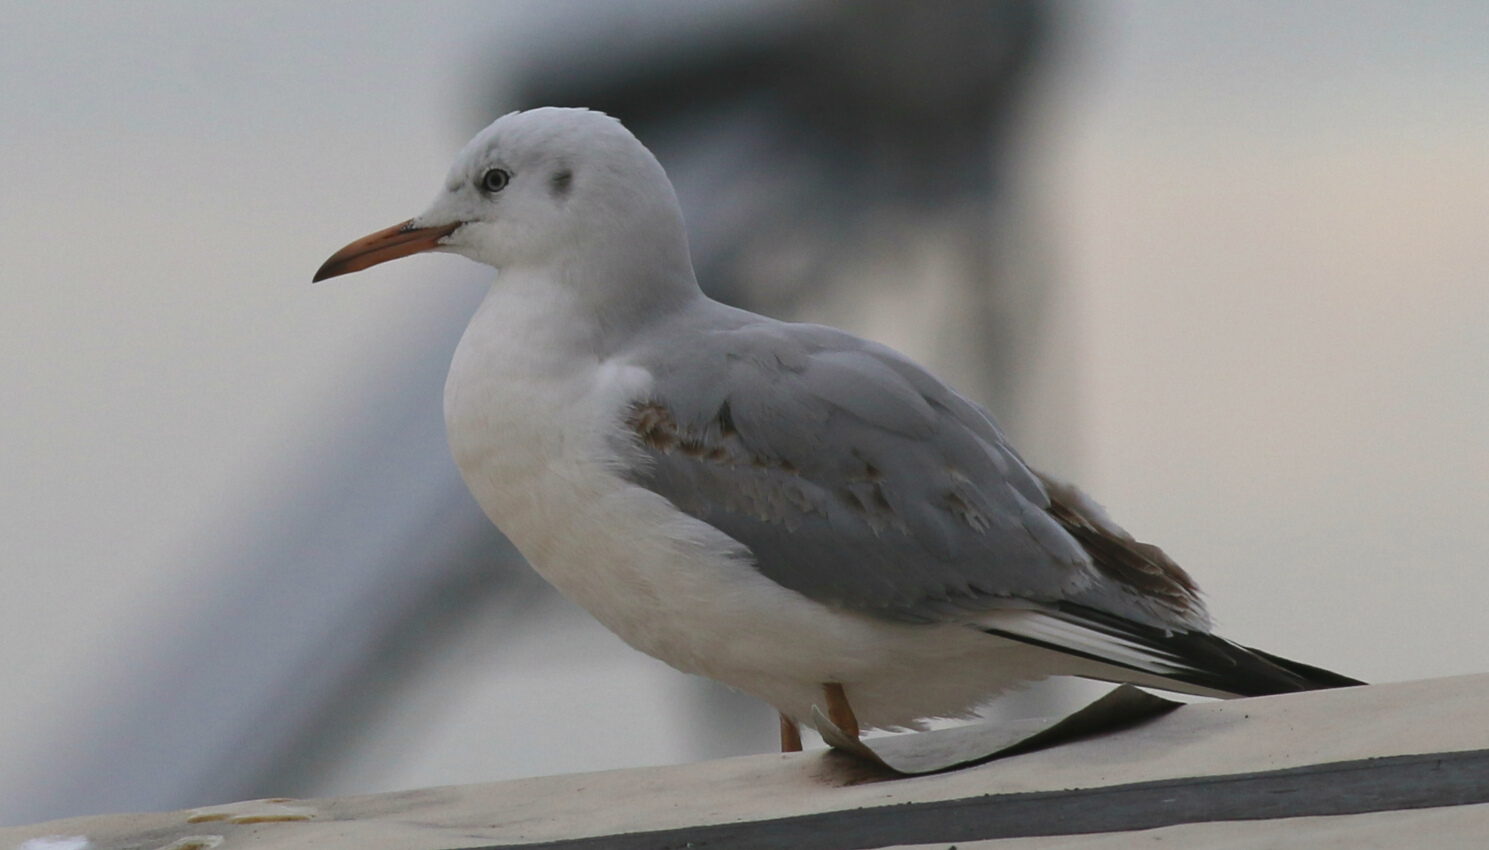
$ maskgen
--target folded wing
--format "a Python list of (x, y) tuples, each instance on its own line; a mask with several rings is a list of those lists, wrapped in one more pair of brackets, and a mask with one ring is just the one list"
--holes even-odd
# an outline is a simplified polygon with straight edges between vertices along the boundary
[(1109, 665), (1111, 679), (1159, 677), (1200, 693), (1254, 694), (1351, 684), (1355, 681), (1255, 652), (1210, 635), (1208, 617), (1192, 579), (1157, 548), (1134, 540), (1079, 491), (1034, 473), (1005, 440), (991, 416), (894, 351), (838, 331), (730, 313), (683, 344), (635, 354), (656, 379), (650, 395), (631, 404), (624, 423), (631, 478), (748, 547), (759, 570), (773, 581), (831, 607), (908, 622), (951, 622)]

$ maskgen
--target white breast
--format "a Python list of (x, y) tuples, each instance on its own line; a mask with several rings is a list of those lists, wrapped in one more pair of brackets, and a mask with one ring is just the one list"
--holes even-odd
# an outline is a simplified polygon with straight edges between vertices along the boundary
[(635, 647), (686, 670), (709, 673), (709, 661), (728, 654), (720, 621), (720, 600), (739, 600), (743, 587), (760, 581), (738, 544), (710, 527), (678, 512), (668, 501), (620, 477), (621, 422), (630, 400), (646, 397), (652, 377), (642, 368), (615, 361), (601, 362), (574, 349), (581, 334), (573, 316), (553, 316), (565, 306), (555, 293), (504, 279), (481, 306), (457, 349), (446, 388), (445, 411), (452, 452), (465, 480), (484, 510), (546, 579)]

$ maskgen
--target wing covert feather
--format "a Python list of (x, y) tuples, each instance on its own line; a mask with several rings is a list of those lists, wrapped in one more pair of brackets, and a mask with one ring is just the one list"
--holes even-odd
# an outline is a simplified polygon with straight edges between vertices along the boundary
[[(630, 405), (623, 435), (642, 456), (628, 473), (636, 482), (668, 498), (681, 510), (720, 529), (750, 549), (759, 570), (774, 581), (829, 606), (913, 622), (959, 620), (1002, 606), (1075, 600), (1161, 628), (1177, 626), (1201, 608), (1187, 579), (1157, 607), (1097, 561), (1078, 534), (1104, 533), (1087, 502), (1053, 513), (1049, 488), (1008, 445), (991, 416), (894, 351), (827, 328), (752, 319), (699, 331), (690, 343), (636, 355), (654, 377), (651, 395)], [(1151, 584), (1165, 581), (1143, 560), (1128, 571)], [(1068, 504), (1076, 490), (1060, 491)]]

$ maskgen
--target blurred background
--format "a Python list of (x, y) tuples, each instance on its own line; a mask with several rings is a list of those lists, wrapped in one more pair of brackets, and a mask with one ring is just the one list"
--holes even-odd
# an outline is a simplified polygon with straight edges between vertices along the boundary
[[(513, 0), (498, 4), (0, 4), (0, 709), (0, 825), (103, 811), (176, 808), (251, 797), (344, 794), (709, 758), (775, 748), (774, 714), (760, 704), (634, 653), (534, 577), (467, 496), (445, 448), (439, 401), (449, 355), (494, 273), (455, 256), (418, 257), (312, 287), (310, 273), (341, 244), (422, 211), (466, 138), (507, 109), (540, 104), (589, 105), (623, 117), (677, 182), (704, 286), (717, 297), (773, 315), (843, 326), (907, 351), (993, 410), (1033, 464), (1081, 483), (1138, 537), (1160, 544), (1199, 579), (1225, 636), (1375, 682), (1489, 671), (1489, 521), (1489, 107), (1489, 6), (1473, 2), (875, 2)], [(988, 709), (1004, 716), (1049, 710), (1079, 691), (1060, 683)]]

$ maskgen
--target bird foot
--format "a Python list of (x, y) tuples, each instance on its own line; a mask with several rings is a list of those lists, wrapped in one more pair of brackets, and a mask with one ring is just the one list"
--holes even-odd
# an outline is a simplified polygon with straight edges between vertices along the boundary
[(780, 714), (780, 737), (782, 753), (801, 752), (803, 748), (799, 726), (795, 720), (784, 714)]
[(848, 701), (842, 683), (823, 683), (823, 689), (828, 709), (828, 718), (845, 734), (855, 740), (860, 739), (860, 728), (855, 715)]

